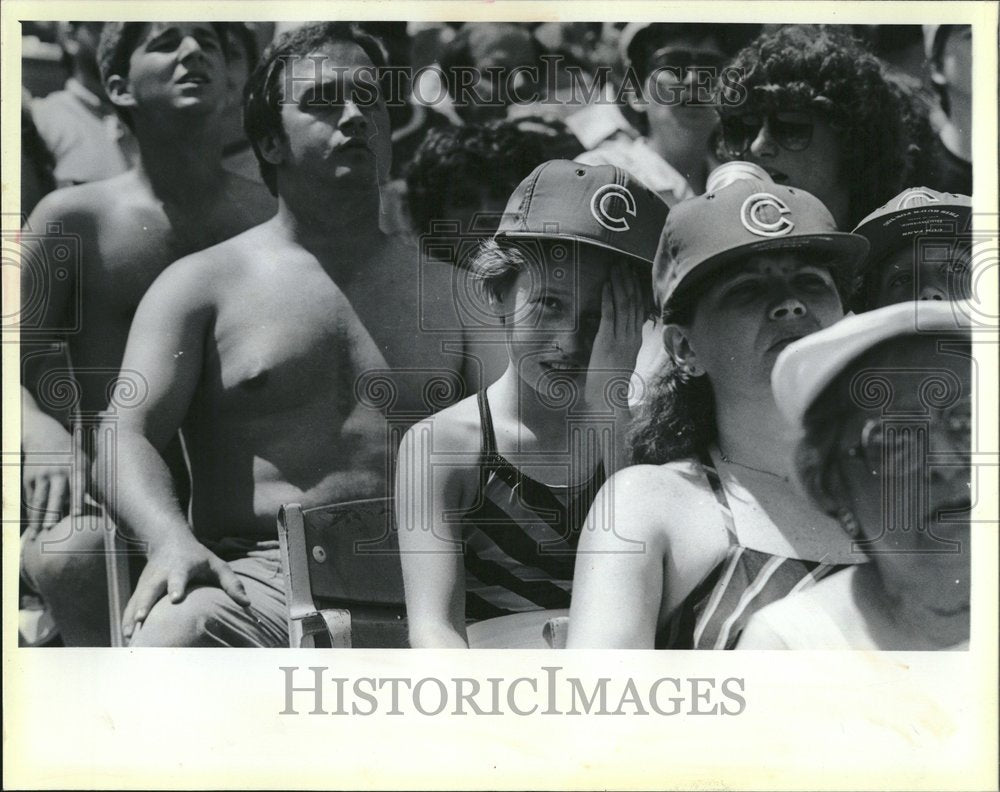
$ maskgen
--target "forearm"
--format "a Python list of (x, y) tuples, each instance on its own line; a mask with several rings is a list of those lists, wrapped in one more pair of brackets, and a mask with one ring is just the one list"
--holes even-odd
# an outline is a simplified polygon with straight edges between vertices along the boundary
[(169, 468), (162, 456), (142, 433), (119, 428), (112, 436), (112, 441), (104, 440), (95, 466), (95, 489), (115, 521), (133, 537), (152, 546), (178, 539), (191, 539), (191, 532), (185, 513), (178, 500)]

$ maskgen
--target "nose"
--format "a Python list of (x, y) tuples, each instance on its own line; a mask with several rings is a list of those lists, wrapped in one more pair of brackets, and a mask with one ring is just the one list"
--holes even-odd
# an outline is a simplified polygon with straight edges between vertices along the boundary
[(345, 101), (344, 108), (338, 123), (338, 127), (342, 133), (348, 136), (362, 136), (367, 132), (368, 122), (366, 117), (357, 104), (349, 99)]
[(201, 45), (193, 35), (188, 35), (183, 38), (178, 49), (178, 57), (181, 62), (195, 55), (204, 57), (204, 51)]
[(793, 296), (787, 296), (778, 303), (773, 306), (769, 311), (768, 315), (770, 320), (783, 320), (803, 317), (807, 312), (805, 305), (797, 298)]
[(922, 301), (926, 300), (933, 301), (943, 301), (947, 299), (947, 296), (944, 290), (938, 284), (928, 284), (921, 287), (918, 299)]
[(778, 152), (778, 148), (776, 143), (772, 137), (768, 122), (765, 120), (750, 146), (749, 153), (754, 156), (759, 157), (774, 157)]

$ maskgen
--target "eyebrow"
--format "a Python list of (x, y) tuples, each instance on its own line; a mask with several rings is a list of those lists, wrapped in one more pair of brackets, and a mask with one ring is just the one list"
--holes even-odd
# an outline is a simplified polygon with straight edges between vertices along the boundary
[[(172, 34), (175, 35), (180, 35), (180, 28), (176, 25), (172, 25), (165, 28), (151, 37), (146, 41), (145, 46), (149, 46), (156, 43)], [(194, 35), (206, 35), (218, 41), (219, 39), (214, 29), (210, 26), (199, 25), (191, 31)]]

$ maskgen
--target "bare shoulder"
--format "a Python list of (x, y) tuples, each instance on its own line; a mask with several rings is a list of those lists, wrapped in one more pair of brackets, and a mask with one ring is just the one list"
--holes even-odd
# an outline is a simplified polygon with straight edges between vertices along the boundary
[(411, 443), (420, 438), (420, 442), (433, 454), (456, 454), (456, 460), (461, 460), (463, 454), (478, 454), (481, 447), (481, 425), (476, 396), (470, 396), (418, 422), (408, 430), (407, 435)]
[(135, 195), (137, 188), (135, 175), (132, 170), (104, 180), (60, 188), (45, 195), (37, 205), (27, 223), (34, 233), (46, 230), (35, 226), (43, 222), (51, 222), (63, 219), (83, 219), (90, 218), (96, 221), (123, 203), (128, 201)]
[(707, 522), (721, 525), (718, 505), (700, 464), (693, 460), (682, 460), (661, 465), (636, 465), (619, 470), (605, 483), (598, 497), (607, 499), (616, 521), (627, 520), (631, 530), (645, 534), (642, 539), (656, 538), (666, 540), (670, 543), (687, 543), (690, 538), (704, 534)]

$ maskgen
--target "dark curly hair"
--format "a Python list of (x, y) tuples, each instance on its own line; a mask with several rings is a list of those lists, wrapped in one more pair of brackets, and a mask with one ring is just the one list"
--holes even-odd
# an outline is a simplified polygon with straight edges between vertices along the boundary
[(462, 200), (463, 189), (468, 187), (469, 199), (478, 201), (480, 189), (486, 189), (495, 200), (506, 201), (518, 184), (540, 164), (551, 159), (571, 159), (583, 152), (583, 147), (563, 123), (547, 119), (528, 117), (485, 124), (469, 124), (432, 130), (417, 150), (406, 171), (407, 200), (414, 231), (418, 234), (430, 233), (434, 220), (444, 219), (447, 199)]
[(260, 139), (272, 136), (283, 139), (285, 134), (282, 126), (280, 104), (284, 96), (282, 77), (285, 61), (293, 57), (304, 57), (335, 41), (353, 42), (361, 48), (373, 63), (380, 92), (380, 101), (387, 95), (391, 78), (387, 70), (387, 53), (380, 40), (365, 32), (353, 22), (318, 22), (304, 25), (286, 32), (266, 49), (244, 87), (244, 129), (256, 155), (263, 179), (273, 195), (277, 195), (277, 168), (263, 157), (259, 145)]
[(840, 147), (842, 175), (849, 185), (849, 220), (851, 227), (902, 189), (908, 178), (910, 131), (901, 97), (884, 75), (880, 61), (847, 32), (826, 26), (790, 26), (762, 35), (738, 53), (728, 69), (723, 71), (720, 88), (724, 97), (743, 97), (743, 102), (720, 101), (719, 113), (724, 118), (752, 110), (807, 109), (819, 111), (836, 131)]

